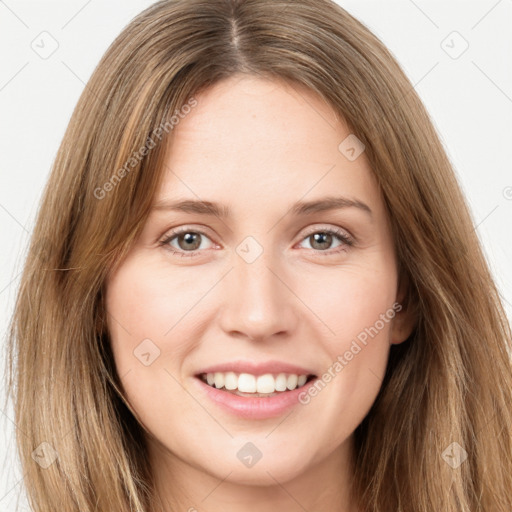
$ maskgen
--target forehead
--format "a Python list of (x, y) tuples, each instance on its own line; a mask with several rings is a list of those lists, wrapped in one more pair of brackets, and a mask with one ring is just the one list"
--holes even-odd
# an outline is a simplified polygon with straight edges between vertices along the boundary
[(343, 195), (357, 198), (378, 207), (379, 197), (377, 184), (363, 152), (357, 159), (351, 161), (340, 148), (340, 144), (352, 135), (342, 120), (338, 119), (333, 109), (320, 96), (300, 85), (248, 76), (234, 76), (220, 82), (196, 95), (198, 105), (181, 119), (172, 132), (165, 166), (166, 170), (161, 188), (156, 198), (157, 202), (169, 198), (188, 198), (218, 201), (247, 209), (251, 203), (270, 205), (295, 202), (299, 198), (307, 200), (323, 195)]

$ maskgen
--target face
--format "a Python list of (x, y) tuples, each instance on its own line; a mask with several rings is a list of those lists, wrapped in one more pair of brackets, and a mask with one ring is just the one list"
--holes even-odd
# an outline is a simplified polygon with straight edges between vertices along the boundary
[(399, 312), (396, 261), (388, 216), (378, 187), (362, 149), (326, 103), (306, 88), (257, 78), (235, 76), (196, 95), (197, 105), (173, 130), (163, 180), (150, 215), (135, 245), (106, 283), (106, 308), (114, 358), (126, 396), (148, 434), (152, 460), (171, 471), (181, 465), (181, 471), (192, 470), (237, 482), (264, 484), (270, 472), (279, 482), (288, 481), (329, 460), (339, 462), (353, 439), (352, 433), (367, 414), (381, 386), (391, 345), (407, 339), (404, 311)]

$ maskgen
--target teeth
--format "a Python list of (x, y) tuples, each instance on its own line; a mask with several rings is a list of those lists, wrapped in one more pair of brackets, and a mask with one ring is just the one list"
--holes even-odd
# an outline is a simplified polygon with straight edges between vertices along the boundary
[(298, 381), (298, 376), (294, 374), (292, 374), (288, 376), (287, 381), (287, 388), (290, 390), (296, 389)]
[[(220, 388), (224, 387), (224, 374), (219, 372), (216, 372), (214, 375), (214, 383), (216, 388)], [(208, 375), (212, 375), (208, 373), (207, 377), (208, 379)]]
[(281, 373), (276, 375), (268, 374), (257, 376), (246, 373), (237, 374), (233, 372), (216, 372), (201, 375), (202, 380), (208, 383), (209, 385), (218, 389), (223, 388), (230, 391), (237, 391), (243, 393), (271, 394), (277, 392), (283, 392), (287, 390), (293, 390), (304, 385), (307, 380), (307, 375), (287, 374)]
[(276, 391), (285, 391), (287, 388), (287, 376), (282, 373), (277, 376), (277, 377), (275, 381), (275, 387)]
[(242, 392), (252, 393), (256, 392), (256, 380), (255, 376), (245, 373), (241, 373), (238, 378), (238, 384), (237, 389)]
[(256, 391), (259, 393), (271, 393), (275, 392), (275, 380), (272, 374), (266, 374), (258, 377), (257, 380)]
[(224, 383), (224, 387), (228, 390), (233, 390), (237, 389), (238, 385), (238, 378), (236, 374), (232, 372), (229, 372), (225, 374)]

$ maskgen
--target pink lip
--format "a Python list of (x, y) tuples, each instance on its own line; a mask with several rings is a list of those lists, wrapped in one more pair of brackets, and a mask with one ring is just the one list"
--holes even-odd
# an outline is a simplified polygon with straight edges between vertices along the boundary
[(277, 361), (269, 361), (261, 363), (257, 363), (248, 361), (234, 361), (232, 362), (219, 364), (201, 370), (196, 375), (219, 372), (248, 373), (257, 376), (269, 373), (274, 374), (284, 373), (302, 375), (315, 375), (312, 370), (286, 363)]
[(236, 395), (222, 389), (218, 389), (210, 386), (199, 378), (194, 378), (201, 392), (205, 393), (207, 397), (222, 409), (227, 412), (246, 419), (265, 419), (280, 416), (293, 407), (300, 404), (299, 397), (300, 394), (306, 392), (308, 388), (316, 382), (317, 378), (312, 379), (303, 386), (294, 390), (280, 393), (270, 397), (244, 397)]

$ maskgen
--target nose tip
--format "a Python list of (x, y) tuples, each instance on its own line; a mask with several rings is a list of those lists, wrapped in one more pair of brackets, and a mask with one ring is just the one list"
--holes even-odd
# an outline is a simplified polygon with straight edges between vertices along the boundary
[(227, 333), (238, 336), (244, 336), (251, 341), (262, 341), (266, 339), (292, 332), (295, 328), (298, 316), (294, 312), (294, 296), (283, 282), (274, 269), (270, 268), (263, 260), (249, 264), (242, 261), (237, 263), (237, 267), (225, 281), (224, 299), (221, 306), (221, 327)]

